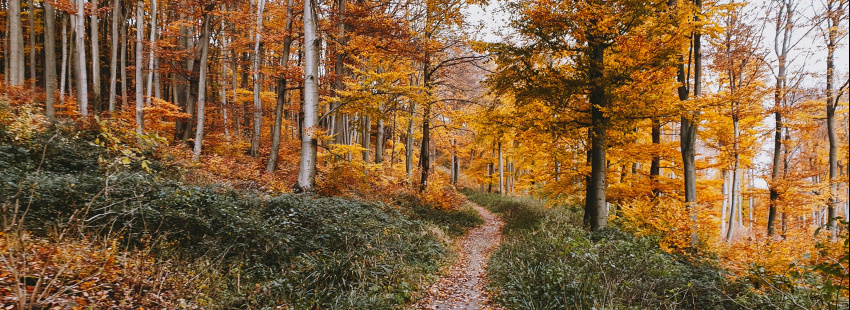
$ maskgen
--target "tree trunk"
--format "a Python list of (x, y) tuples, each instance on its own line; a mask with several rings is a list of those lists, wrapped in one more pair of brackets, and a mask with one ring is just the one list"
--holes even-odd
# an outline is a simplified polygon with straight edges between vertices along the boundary
[(60, 86), (59, 98), (60, 104), (64, 105), (65, 101), (65, 94), (67, 78), (69, 65), (68, 62), (68, 31), (67, 26), (69, 18), (67, 14), (62, 14), (60, 18), (61, 20), (61, 42), (62, 56), (60, 68), (60, 81), (59, 88)]
[(256, 26), (252, 65), (253, 77), (253, 102), (254, 106), (253, 117), (253, 133), (251, 142), (250, 155), (255, 158), (259, 155), (259, 151), (261, 135), (262, 109), (261, 94), (261, 74), (260, 70), (261, 60), (260, 50), (261, 42), (261, 36), (263, 24), (263, 15), (265, 0), (257, 0), (257, 7)]
[(379, 118), (377, 122), (376, 138), (375, 151), (375, 163), (382, 163), (383, 161), (384, 146), (385, 132), (385, 126), (383, 118)]
[(46, 114), (48, 118), (54, 118), (55, 114), (55, 110), (54, 106), (55, 102), (56, 78), (55, 22), (55, 10), (50, 1), (45, 1), (44, 4), (45, 11), (44, 16), (44, 52), (45, 76), (45, 98)]
[(157, 0), (151, 0), (151, 16), (149, 40), (149, 51), (148, 70), (146, 78), (146, 105), (150, 106), (152, 101), (153, 81), (153, 77), (155, 66), (155, 60), (156, 56), (155, 49), (156, 32), (157, 22), (156, 15), (157, 17)]
[[(695, 246), (699, 243), (697, 232), (697, 217), (695, 208), (697, 202), (696, 183), (695, 150), (697, 127), (697, 119), (699, 115), (699, 111), (693, 111), (691, 117), (682, 116), (680, 128), (680, 146), (683, 164), (683, 172), (685, 196), (685, 202), (690, 214), (691, 221), (693, 226), (691, 240), (691, 245)], [(701, 34), (696, 30), (693, 35), (694, 75), (693, 88), (695, 98), (701, 95), (702, 62), (701, 45)], [(684, 66), (680, 64), (679, 69), (679, 81), (682, 85), (679, 89), (679, 96), (681, 101), (687, 100), (689, 93), (686, 85), (687, 82), (684, 70)], [(701, 12), (702, 4), (702, 0), (695, 0), (697, 10)]]
[(199, 160), (202, 149), (204, 130), (204, 114), (206, 91), (206, 80), (208, 68), (208, 58), (210, 38), (211, 16), (212, 12), (205, 12), (201, 38), (199, 40), (201, 51), (199, 70), (198, 89), (197, 119), (196, 124), (193, 158), (196, 162)]
[(721, 212), (721, 232), (720, 230), (721, 237), (726, 231), (726, 226), (727, 210), (729, 205), (728, 200), (729, 196), (728, 189), (728, 184), (727, 169), (723, 168), (721, 174), (722, 180), (723, 182), (721, 188), (722, 197)]
[(75, 21), (75, 32), (76, 36), (75, 40), (75, 44), (77, 52), (77, 61), (76, 66), (77, 76), (76, 80), (77, 84), (77, 102), (81, 115), (86, 116), (88, 115), (88, 99), (87, 76), (86, 67), (85, 46), (85, 42), (84, 38), (85, 34), (84, 4), (84, 0), (76, 0), (77, 9)]
[(37, 84), (37, 80), (38, 76), (36, 70), (36, 43), (35, 20), (36, 14), (33, 0), (28, 0), (28, 29), (29, 34), (28, 39), (30, 49), (29, 50), (29, 75), (33, 82), (34, 83), (30, 86), (34, 89)]
[[(339, 91), (345, 88), (344, 79), (346, 72), (344, 63), (346, 58), (345, 49), (347, 43), (347, 39), (345, 35), (345, 24), (344, 20), (345, 16), (346, 8), (345, 0), (336, 0), (337, 6), (338, 21), (337, 28), (337, 40), (339, 43), (336, 50), (334, 69), (335, 78), (333, 86), (335, 91)], [(348, 140), (346, 135), (347, 131), (348, 123), (342, 113), (335, 112), (333, 129), (334, 141), (337, 144), (347, 144)], [(340, 103), (331, 103), (331, 110), (338, 110)]]
[(500, 140), (497, 144), (498, 156), (498, 162), (499, 184), (499, 191), (500, 195), (505, 195), (504, 171), (504, 161), (502, 149), (502, 144)]
[(660, 167), (661, 157), (656, 153), (660, 150), (661, 136), (661, 123), (659, 119), (654, 117), (651, 121), (651, 138), (653, 146), (655, 146), (650, 168), (650, 179), (652, 186), (652, 192), (654, 197), (659, 197), (661, 192), (660, 189), (659, 179), (660, 175)]
[[(119, 37), (120, 37), (119, 30), (119, 23), (123, 21), (122, 17), (120, 0), (113, 0), (113, 6), (111, 30), (110, 63), (110, 85), (108, 107), (109, 112), (114, 112), (115, 110), (116, 89), (117, 81), (118, 59)], [(124, 71), (124, 68), (120, 69)]]
[(19, 86), (23, 85), (25, 77), (25, 71), (24, 48), (21, 18), (21, 0), (11, 0), (7, 2), (9, 6), (7, 16), (8, 20), (7, 24), (9, 28), (9, 83), (14, 86)]
[(591, 106), (591, 126), (589, 130), (590, 140), (590, 157), (591, 171), (586, 190), (585, 215), (584, 220), (586, 225), (593, 231), (605, 228), (607, 224), (608, 212), (606, 200), (606, 175), (607, 165), (606, 158), (608, 117), (603, 114), (608, 101), (604, 81), (604, 47), (598, 43), (591, 43), (592, 59), (588, 65), (590, 69), (588, 74), (591, 81), (590, 100)]
[(834, 92), (834, 55), (838, 42), (838, 29), (843, 9), (833, 7), (836, 1), (828, 1), (827, 22), (828, 35), (827, 50), (826, 98), (827, 126), (827, 131), (829, 146), (829, 178), (830, 192), (827, 209), (827, 226), (831, 233), (831, 237), (833, 241), (837, 240), (836, 211), (836, 207), (838, 203), (838, 166), (837, 162), (838, 158), (838, 141), (835, 129), (835, 113), (838, 101)]
[[(266, 167), (266, 171), (271, 172), (275, 170), (277, 165), (280, 147), (283, 115), (284, 106), (286, 102), (288, 91), (286, 90), (287, 86), (287, 81), (285, 77), (280, 77), (278, 81), (278, 98), (275, 113), (275, 118), (273, 126), (271, 152), (269, 160)], [(286, 15), (287, 20), (285, 28), (286, 34), (284, 41), (282, 55), (281, 57), (284, 68), (287, 68), (292, 40), (292, 33), (293, 15), (292, 8), (294, 5), (294, 0), (288, 0)]]
[(413, 167), (414, 137), (413, 139), (414, 125), (414, 121), (415, 103), (409, 101), (409, 115), (408, 126), (406, 135), (405, 158), (405, 162), (406, 174), (408, 177), (412, 177)]
[(370, 163), (370, 157), (369, 155), (370, 151), (371, 129), (371, 118), (367, 115), (362, 116), (362, 121), (363, 127), (361, 133), (361, 145), (363, 149), (362, 154), (362, 158), (365, 164)]
[(304, 123), (301, 144), (301, 155), (299, 169), (298, 181), (293, 191), (298, 192), (312, 192), (314, 189), (316, 170), (317, 142), (314, 131), (318, 129), (319, 122), (318, 109), (319, 98), (318, 89), (318, 72), (320, 41), (317, 36), (317, 27), (318, 23), (316, 14), (317, 10), (316, 0), (305, 0), (303, 17), (305, 50), (304, 73)]
[(128, 93), (127, 63), (128, 49), (128, 31), (127, 18), (132, 14), (132, 10), (128, 9), (121, 17), (121, 23), (119, 31), (120, 32), (119, 36), (121, 40), (120, 62), (119, 71), (120, 69), (122, 107), (128, 107), (129, 98)]
[[(95, 109), (99, 110), (102, 109), (101, 105), (101, 91), (100, 68), (99, 40), (98, 19), (97, 13), (90, 16), (90, 34), (91, 50), (92, 72), (92, 90), (93, 96), (92, 101)], [(98, 6), (98, 0), (91, 0), (92, 8), (96, 10)]]
[(144, 30), (143, 9), (144, 1), (137, 1), (136, 12), (136, 34), (135, 57), (135, 101), (136, 99), (135, 113), (137, 126), (136, 131), (139, 134), (143, 134), (144, 130), (143, 109), (144, 105), (143, 96), (143, 44), (143, 34)]

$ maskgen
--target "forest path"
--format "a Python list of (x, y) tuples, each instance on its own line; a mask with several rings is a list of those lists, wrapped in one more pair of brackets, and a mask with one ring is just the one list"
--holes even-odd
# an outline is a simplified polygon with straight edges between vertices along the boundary
[(504, 223), (499, 217), (480, 205), (470, 202), (473, 207), (481, 216), (485, 220), (484, 224), (471, 230), (458, 242), (459, 252), (458, 261), (451, 267), (448, 275), (443, 276), (426, 290), (427, 295), (415, 305), (417, 309), (461, 309), (465, 310), (480, 309), (502, 309), (490, 301), (489, 294), (485, 289), (487, 278), (486, 268), (490, 256), (502, 241), (501, 230)]

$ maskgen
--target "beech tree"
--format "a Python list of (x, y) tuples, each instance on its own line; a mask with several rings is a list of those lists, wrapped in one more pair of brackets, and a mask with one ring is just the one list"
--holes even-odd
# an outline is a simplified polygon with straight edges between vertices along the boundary
[(303, 105), (304, 123), (302, 127), (301, 152), (298, 177), (294, 192), (310, 192), (314, 191), (316, 171), (317, 147), (317, 133), (319, 124), (318, 105), (319, 101), (318, 86), (318, 72), (320, 45), (320, 41), (317, 35), (318, 21), (316, 0), (305, 0), (303, 14), (304, 36), (304, 101)]

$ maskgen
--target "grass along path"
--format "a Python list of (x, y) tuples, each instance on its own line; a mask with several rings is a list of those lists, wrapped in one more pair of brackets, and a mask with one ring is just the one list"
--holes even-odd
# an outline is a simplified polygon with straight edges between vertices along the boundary
[(473, 229), (458, 242), (459, 252), (458, 261), (449, 269), (450, 273), (442, 277), (426, 290), (427, 295), (416, 305), (418, 309), (499, 309), (496, 305), (490, 301), (489, 295), (485, 288), (487, 277), (486, 267), (490, 256), (502, 241), (501, 229), (505, 224), (499, 217), (480, 205), (469, 202), (485, 221), (483, 225)]

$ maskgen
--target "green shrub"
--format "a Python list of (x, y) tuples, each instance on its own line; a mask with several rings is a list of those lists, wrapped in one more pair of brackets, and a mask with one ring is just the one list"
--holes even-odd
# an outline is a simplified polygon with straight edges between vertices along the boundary
[[(446, 212), (414, 205), (398, 207), (339, 198), (302, 195), (281, 195), (252, 191), (239, 191), (216, 185), (191, 185), (178, 182), (172, 171), (156, 171), (160, 163), (150, 162), (150, 171), (132, 162), (126, 165), (110, 166), (117, 156), (92, 141), (101, 133), (56, 127), (34, 135), (26, 141), (13, 140), (0, 131), (0, 196), (5, 206), (21, 205), (17, 215), (27, 214), (26, 227), (35, 234), (47, 236), (67, 225), (78, 225), (84, 234), (120, 237), (125, 248), (150, 247), (157, 258), (184, 262), (182, 267), (199, 276), (209, 277), (208, 289), (197, 296), (182, 296), (210, 308), (261, 308), (283, 304), (297, 309), (314, 308), (354, 309), (367, 308), (397, 308), (412, 300), (420, 286), (445, 262), (447, 244), (432, 227), (439, 226), (455, 236), (482, 222), (471, 208)], [(9, 217), (15, 209), (6, 208), (2, 211)]]
[(576, 208), (556, 207), (545, 209), (540, 201), (504, 197), (493, 194), (467, 192), (469, 199), (502, 214), (506, 222), (505, 240), (492, 256), (490, 263), (490, 287), (496, 294), (497, 301), (511, 309), (793, 309), (835, 309), (840, 306), (827, 302), (830, 297), (822, 278), (813, 272), (809, 272), (762, 280), (766, 283), (789, 289), (758, 290), (754, 283), (745, 279), (729, 281), (727, 272), (710, 261), (695, 263), (665, 252), (658, 247), (658, 240), (648, 237), (636, 237), (613, 226), (593, 233), (580, 229), (581, 214), (576, 213)]

